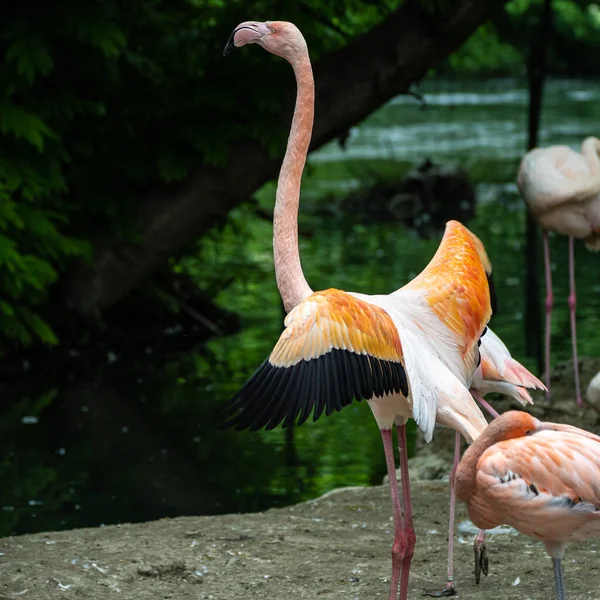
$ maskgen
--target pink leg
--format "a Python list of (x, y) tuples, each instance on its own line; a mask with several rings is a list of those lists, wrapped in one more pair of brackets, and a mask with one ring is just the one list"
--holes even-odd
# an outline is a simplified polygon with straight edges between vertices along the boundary
[(455, 485), (455, 475), (460, 459), (460, 435), (457, 431), (455, 437), (454, 462), (450, 477), (450, 512), (448, 542), (448, 555), (447, 582), (442, 590), (425, 590), (426, 595), (433, 597), (446, 597), (456, 594), (456, 589), (454, 584), (453, 565), (453, 549), (454, 535), (455, 513), (456, 496)]
[(577, 347), (575, 311), (576, 311), (576, 302), (575, 279), (574, 238), (569, 235), (569, 267), (570, 293), (568, 298), (568, 302), (570, 313), (570, 318), (572, 341), (572, 345), (574, 368), (574, 375), (576, 391), (576, 402), (579, 407), (583, 406), (581, 395), (579, 377), (579, 371)]
[(475, 399), (488, 413), (493, 418), (499, 417), (499, 414), (475, 389), (470, 389), (471, 394)]
[(403, 535), (403, 539), (405, 543), (405, 550), (403, 560), (403, 565), (401, 575), (399, 600), (407, 600), (410, 568), (415, 546), (416, 538), (414, 530), (410, 489), (407, 450), (406, 425), (397, 426), (399, 443), (401, 478), (404, 520)]
[(392, 571), (389, 600), (396, 600), (397, 596), (404, 548), (404, 541), (402, 535), (403, 522), (398, 491), (398, 483), (396, 475), (396, 469), (393, 449), (392, 432), (389, 430), (381, 430), (389, 481), (394, 520), (394, 540), (392, 548)]
[(474, 543), (475, 563), (475, 577), (476, 585), (480, 583), (481, 572), (486, 576), (488, 575), (488, 560), (485, 542), (485, 530), (480, 530)]
[(543, 235), (546, 290), (545, 308), (546, 312), (545, 350), (546, 388), (547, 386), (546, 399), (550, 400), (550, 349), (551, 327), (551, 317), (553, 305), (552, 279), (551, 275), (550, 252), (549, 246), (548, 231), (544, 230)]

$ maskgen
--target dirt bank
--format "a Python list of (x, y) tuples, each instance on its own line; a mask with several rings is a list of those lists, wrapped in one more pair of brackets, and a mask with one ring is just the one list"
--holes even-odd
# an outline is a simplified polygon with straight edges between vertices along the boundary
[[(239, 600), (249, 598), (276, 600), (361, 600), (387, 598), (392, 530), (387, 485), (371, 488), (347, 488), (297, 506), (254, 514), (171, 519), (148, 523), (12, 537), (0, 540), (0, 600), (44, 600), (55, 599), (102, 600), (113, 598), (125, 600), (190, 599)], [(501, 594), (503, 600), (546, 600), (553, 597), (552, 568), (541, 544), (510, 532), (489, 537), (490, 575), (477, 587), (472, 576), (472, 533), (463, 527), (456, 534), (456, 572), (460, 598), (466, 600)], [(445, 580), (448, 502), (447, 484), (439, 481), (414, 481), (413, 486), (417, 543), (410, 584), (410, 599), (422, 598), (423, 588), (440, 586)], [(565, 562), (567, 590), (571, 599), (600, 599), (599, 539), (570, 546)], [(577, 411), (566, 388), (557, 381), (555, 401), (549, 408), (541, 403), (534, 409), (538, 415), (576, 424), (598, 431), (598, 415), (591, 410)], [(441, 455), (436, 459), (424, 451), (413, 463), (412, 472), (423, 477), (439, 477), (448, 466), (452, 435), (442, 431), (436, 442)], [(458, 511), (458, 524), (467, 520), (462, 504)], [(583, 382), (589, 381), (586, 367)]]

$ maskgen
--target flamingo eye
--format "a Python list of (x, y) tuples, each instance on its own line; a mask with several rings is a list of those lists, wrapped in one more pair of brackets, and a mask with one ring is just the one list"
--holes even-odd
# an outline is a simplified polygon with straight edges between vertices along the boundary
[(273, 27), (269, 27), (269, 29), (272, 34), (276, 32), (275, 28)]
[(527, 430), (526, 433), (526, 435), (531, 435), (535, 432), (532, 430)]

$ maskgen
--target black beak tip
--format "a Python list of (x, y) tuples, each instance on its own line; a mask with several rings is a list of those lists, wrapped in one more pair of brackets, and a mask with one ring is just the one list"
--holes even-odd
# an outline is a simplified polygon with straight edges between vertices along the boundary
[(234, 30), (230, 36), (224, 48), (223, 52), (223, 56), (228, 56), (236, 46), (235, 47), (234, 41), (233, 39), (236, 31)]

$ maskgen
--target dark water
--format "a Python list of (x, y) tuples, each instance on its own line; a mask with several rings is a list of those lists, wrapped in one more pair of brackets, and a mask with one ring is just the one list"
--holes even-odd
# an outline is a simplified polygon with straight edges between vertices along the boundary
[[(271, 223), (255, 217), (247, 206), (234, 212), (227, 227), (204, 240), (197, 256), (181, 266), (205, 285), (217, 285), (234, 276), (236, 280), (218, 295), (218, 304), (242, 315), (243, 329), (239, 334), (211, 341), (202, 353), (167, 357), (148, 354), (135, 357), (107, 356), (105, 364), (90, 367), (85, 381), (30, 381), (3, 391), (5, 409), (0, 420), (0, 534), (146, 520), (166, 516), (257, 510), (313, 497), (337, 486), (379, 483), (385, 472), (379, 432), (366, 404), (355, 404), (341, 412), (289, 432), (243, 433), (214, 431), (215, 409), (235, 392), (269, 352), (281, 331), (283, 315), (272, 272)], [(303, 207), (312, 208), (378, 177), (400, 174), (427, 158), (444, 165), (464, 168), (477, 186), (477, 215), (467, 223), (484, 241), (494, 265), (501, 310), (492, 325), (517, 358), (535, 371), (535, 361), (525, 356), (524, 297), (524, 211), (513, 181), (525, 142), (527, 98), (524, 88), (509, 80), (473, 84), (441, 83), (424, 86), (428, 106), (424, 111), (414, 99), (399, 97), (352, 131), (345, 152), (335, 143), (312, 155), (304, 184)], [(342, 211), (341, 217), (302, 213), (301, 254), (307, 277), (314, 289), (333, 287), (368, 293), (387, 293), (399, 287), (423, 269), (437, 247), (439, 236), (426, 241), (396, 222), (372, 223)], [(542, 133), (542, 144), (566, 143), (575, 147), (600, 123), (600, 84), (581, 81), (555, 81), (547, 87)], [(600, 292), (598, 258), (576, 244), (580, 355), (600, 355)], [(567, 240), (555, 236), (551, 242), (556, 305), (553, 333), (553, 361), (570, 357), (568, 313)], [(272, 207), (273, 187), (268, 185), (257, 197), (266, 208)]]

